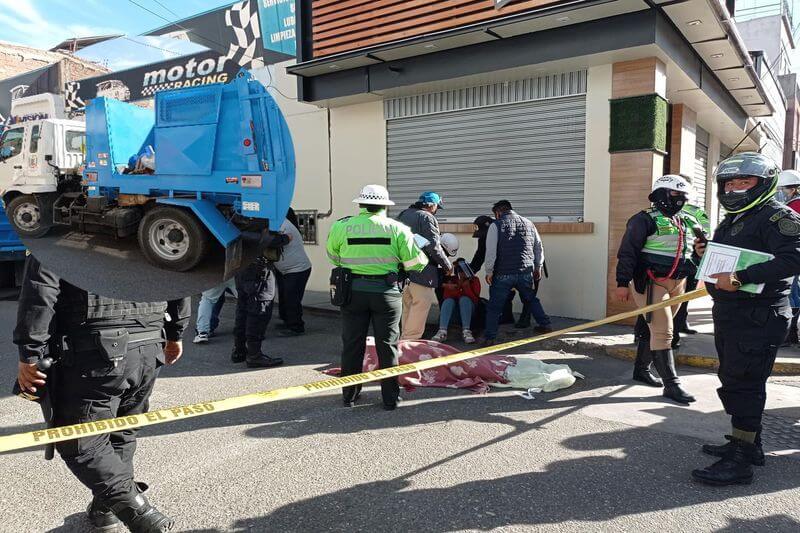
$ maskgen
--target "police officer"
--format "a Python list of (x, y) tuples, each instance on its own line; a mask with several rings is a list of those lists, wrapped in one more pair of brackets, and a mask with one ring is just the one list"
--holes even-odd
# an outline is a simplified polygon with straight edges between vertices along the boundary
[[(715, 274), (716, 284), (707, 286), (714, 301), (712, 312), (719, 365), (718, 375), (721, 383), (718, 393), (726, 412), (731, 416), (732, 432), (725, 445), (703, 445), (703, 452), (722, 458), (709, 467), (691, 472), (695, 480), (714, 485), (725, 485), (751, 482), (753, 475), (752, 465), (765, 463), (761, 443), (761, 421), (766, 399), (766, 382), (771, 372), (778, 348), (786, 337), (792, 316), (788, 301), (792, 277), (800, 274), (800, 218), (792, 209), (774, 200), (780, 170), (771, 159), (759, 153), (739, 153), (721, 162), (715, 174), (718, 186), (718, 198), (727, 214), (716, 230), (712, 242), (772, 254), (774, 259), (736, 271)], [(763, 290), (757, 294), (741, 290), (743, 284), (764, 284)], [(699, 241), (694, 247), (699, 256), (705, 252), (705, 245)]]
[(276, 288), (276, 277), (274, 271), (274, 260), (280, 258), (280, 248), (290, 242), (291, 238), (284, 233), (270, 236), (269, 245), (255, 261), (236, 275), (237, 301), (234, 330), (234, 347), (230, 357), (233, 363), (245, 362), (249, 368), (265, 368), (283, 365), (283, 358), (266, 356), (261, 350), (267, 327), (271, 318)]
[[(777, 197), (778, 201), (784, 203), (797, 213), (800, 213), (800, 174), (797, 170), (789, 169), (781, 172), (779, 176)], [(796, 275), (793, 280), (789, 300), (792, 308), (793, 318), (790, 327), (790, 331), (784, 346), (790, 346), (800, 343), (798, 336), (798, 318), (800, 315), (800, 281)]]
[[(367, 185), (353, 202), (359, 204), (360, 214), (341, 219), (332, 225), (327, 242), (327, 251), (330, 262), (336, 267), (343, 267), (352, 273), (352, 289), (349, 303), (342, 306), (342, 376), (361, 373), (370, 322), (372, 325), (380, 368), (398, 365), (397, 343), (399, 336), (399, 325), (402, 309), (402, 299), (398, 281), (398, 274), (401, 267), (407, 271), (421, 272), (428, 263), (427, 257), (416, 243), (408, 227), (387, 217), (386, 207), (395, 204), (389, 198), (388, 191), (381, 185)], [(381, 381), (383, 407), (388, 410), (395, 409), (399, 400), (399, 386), (396, 378), (388, 378)], [(360, 394), (360, 386), (343, 387), (343, 399), (345, 407), (352, 407)]]
[[(688, 302), (684, 302), (680, 307), (673, 320), (673, 337), (671, 346), (674, 350), (680, 347), (680, 343), (681, 333), (690, 334), (697, 334), (696, 330), (692, 329), (688, 321)], [(711, 232), (710, 221), (704, 210), (698, 206), (688, 203), (683, 206), (683, 211), (694, 217), (699, 224), (704, 235), (708, 236)], [(634, 338), (638, 348), (640, 341), (644, 341), (649, 344), (649, 328), (644, 316), (640, 315), (637, 320), (634, 330)], [(690, 273), (687, 275), (686, 282), (685, 292), (691, 292), (697, 288), (698, 282), (694, 265), (687, 262), (687, 267), (691, 268)], [(660, 380), (655, 379), (652, 383), (648, 382), (646, 383), (655, 386), (661, 386)], [(646, 344), (642, 344), (642, 349)]]
[[(53, 406), (55, 425), (62, 426), (143, 413), (148, 410), (148, 401), (161, 366), (175, 363), (182, 354), (181, 338), (190, 316), (190, 299), (165, 302), (136, 303), (105, 298), (80, 289), (66, 282), (30, 256), (27, 260), (19, 301), (17, 321), (13, 337), (19, 351), (18, 383), (23, 391), (37, 393), (37, 387), (46, 387)], [(87, 511), (89, 519), (95, 528), (105, 531), (115, 530), (121, 520), (131, 531), (144, 533), (167, 531), (173, 526), (173, 520), (156, 509), (145, 496), (146, 484), (134, 481), (133, 457), (136, 446), (136, 431), (129, 429), (107, 434), (88, 436), (56, 444), (56, 448), (71, 471), (94, 495)], [(47, 356), (56, 361), (47, 375), (38, 371), (36, 363)]]
[[(675, 175), (665, 175), (656, 180), (648, 198), (653, 203), (652, 207), (633, 216), (628, 222), (618, 253), (616, 298), (620, 301), (627, 302), (632, 294), (637, 306), (641, 307), (677, 296), (684, 292), (686, 277), (695, 270), (692, 260), (693, 227), (701, 224), (684, 209), (690, 188), (685, 178)], [(696, 399), (681, 388), (676, 371), (672, 347), (673, 317), (680, 306), (673, 306), (650, 313), (649, 325), (650, 339), (640, 339), (634, 368), (633, 379), (652, 386), (663, 386), (663, 396), (686, 405)], [(653, 362), (662, 380), (657, 380), (649, 370)]]

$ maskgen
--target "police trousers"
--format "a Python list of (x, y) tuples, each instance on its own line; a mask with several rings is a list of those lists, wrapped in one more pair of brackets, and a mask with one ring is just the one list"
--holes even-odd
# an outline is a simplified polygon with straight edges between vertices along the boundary
[[(680, 304), (660, 309), (652, 312), (649, 325), (650, 333), (650, 350), (671, 350), (673, 335), (673, 318), (680, 308)], [(683, 294), (686, 280), (667, 279), (663, 281), (652, 281), (652, 303), (658, 303)], [(636, 305), (641, 308), (647, 305), (647, 295), (636, 292), (632, 281), (630, 287)]]
[[(53, 393), (54, 421), (57, 426), (79, 424), (147, 412), (151, 394), (163, 360), (162, 344), (148, 344), (130, 349), (116, 367), (107, 366), (99, 353), (83, 352), (74, 355), (70, 365), (60, 361), (56, 366), (58, 387)], [(56, 444), (56, 448), (68, 467), (78, 479), (108, 506), (127, 501), (135, 494), (133, 458), (136, 447), (136, 429), (126, 429), (120, 424), (120, 429), (111, 433), (84, 437)]]
[[(341, 366), (343, 377), (363, 372), (363, 363), (370, 324), (372, 325), (380, 369), (398, 365), (398, 353), (397, 346), (402, 308), (402, 298), (400, 292), (376, 293), (353, 291), (350, 303), (342, 307), (342, 334), (343, 346)], [(383, 403), (387, 405), (396, 405), (399, 394), (399, 386), (396, 376), (380, 380)], [(358, 385), (343, 388), (343, 396), (346, 401), (353, 401), (362, 387)]]
[(761, 304), (744, 300), (738, 300), (730, 302), (715, 301), (712, 310), (716, 348), (720, 364), (718, 374), (721, 384), (717, 391), (726, 412), (731, 416), (733, 427), (750, 432), (758, 432), (761, 428), (761, 422), (766, 400), (766, 382), (771, 373), (778, 349), (786, 337), (792, 317), (788, 301), (784, 300), (776, 304)]
[(270, 270), (259, 271), (253, 267), (249, 267), (236, 276), (237, 301), (234, 330), (235, 343), (238, 348), (245, 349), (247, 344), (260, 346), (265, 336), (267, 327), (271, 319), (275, 294), (275, 276)]

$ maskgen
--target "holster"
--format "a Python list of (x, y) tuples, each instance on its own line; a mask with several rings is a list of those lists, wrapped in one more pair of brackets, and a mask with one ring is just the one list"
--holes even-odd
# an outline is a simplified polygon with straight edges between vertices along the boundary
[(330, 279), (330, 297), (332, 305), (339, 306), (344, 306), (350, 303), (352, 295), (352, 271), (343, 267), (332, 268)]

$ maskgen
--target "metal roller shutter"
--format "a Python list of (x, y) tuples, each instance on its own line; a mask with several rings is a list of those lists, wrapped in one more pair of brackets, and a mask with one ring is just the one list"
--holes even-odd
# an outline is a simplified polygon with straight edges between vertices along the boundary
[(470, 219), (488, 212), (492, 203), (500, 199), (509, 199), (518, 213), (530, 217), (552, 217), (556, 220), (574, 220), (583, 216), (585, 164), (586, 101), (584, 95), (555, 98), (393, 119), (387, 121), (387, 145), (388, 185), (391, 196), (401, 208), (413, 203), (421, 192), (432, 190), (442, 194), (447, 208), (439, 214), (443, 220)]
[(694, 196), (693, 203), (705, 209), (707, 208), (707, 182), (709, 134), (698, 127), (697, 130), (697, 137), (695, 155), (695, 166), (694, 177), (692, 181), (692, 186), (694, 190)]

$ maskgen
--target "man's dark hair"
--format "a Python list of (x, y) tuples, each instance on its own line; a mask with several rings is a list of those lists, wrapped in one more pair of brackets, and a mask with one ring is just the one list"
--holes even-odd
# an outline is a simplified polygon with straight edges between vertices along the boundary
[(500, 200), (493, 205), (492, 210), (494, 212), (504, 212), (509, 211), (513, 209), (510, 201), (506, 200)]
[(381, 211), (382, 210), (386, 209), (386, 206), (377, 205), (369, 204), (359, 204), (359, 207), (366, 210), (371, 213), (376, 213)]

